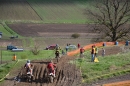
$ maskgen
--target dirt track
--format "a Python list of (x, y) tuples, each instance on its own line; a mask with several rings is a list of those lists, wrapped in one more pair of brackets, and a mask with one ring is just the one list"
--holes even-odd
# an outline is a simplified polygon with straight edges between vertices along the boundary
[[(80, 71), (76, 68), (76, 66), (69, 63), (68, 64), (69, 60), (70, 60), (74, 58), (76, 57), (74, 57), (62, 56), (60, 60), (56, 65), (57, 65), (56, 73), (56, 77), (54, 83), (48, 83), (47, 78), (47, 70), (46, 68), (48, 61), (41, 61), (39, 60), (38, 62), (38, 60), (30, 62), (34, 65), (34, 75), (32, 83), (29, 83), (23, 80), (21, 80), (21, 82), (16, 84), (16, 86), (78, 86), (80, 85), (82, 80)], [(54, 61), (53, 59), (54, 63), (56, 63), (55, 58)]]

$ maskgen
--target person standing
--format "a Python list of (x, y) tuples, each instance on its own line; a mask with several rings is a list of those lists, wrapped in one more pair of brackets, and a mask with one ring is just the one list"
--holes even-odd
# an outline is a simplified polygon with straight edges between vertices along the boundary
[(85, 51), (85, 50), (82, 46), (80, 49), (80, 57), (83, 57), (83, 55)]
[(67, 54), (69, 47), (68, 43), (66, 47), (65, 46), (66, 51), (66, 55)]
[(80, 44), (78, 42), (78, 48), (80, 48)]
[(91, 61), (94, 62), (95, 53), (95, 49), (93, 45), (91, 51)]
[(98, 55), (98, 49), (99, 48), (95, 47), (95, 57), (99, 56)]
[(62, 51), (62, 55), (65, 55), (65, 53), (63, 49)]
[(104, 58), (105, 54), (105, 50), (106, 49), (102, 48), (102, 55)]

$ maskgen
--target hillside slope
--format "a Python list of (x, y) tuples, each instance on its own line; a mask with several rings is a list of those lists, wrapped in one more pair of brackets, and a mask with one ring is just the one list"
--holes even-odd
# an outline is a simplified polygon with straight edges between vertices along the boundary
[(42, 19), (42, 22), (47, 23), (83, 23), (90, 22), (90, 20), (88, 20), (85, 14), (85, 9), (91, 7), (93, 1), (87, 0), (79, 0), (81, 1), (75, 0), (54, 0), (56, 1), (52, 0), (0, 0), (0, 20), (19, 20), (26, 21), (24, 20), (31, 21), (36, 21), (34, 20), (41, 21)]
[(36, 13), (27, 2), (26, 0), (0, 0), (0, 20), (40, 20), (39, 16), (36, 14)]

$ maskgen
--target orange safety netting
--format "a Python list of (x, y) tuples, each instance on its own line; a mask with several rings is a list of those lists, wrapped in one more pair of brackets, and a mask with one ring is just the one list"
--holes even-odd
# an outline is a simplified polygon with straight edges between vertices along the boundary
[[(99, 47), (103, 46), (104, 43), (106, 47), (107, 46), (116, 45), (115, 42), (100, 42), (98, 43), (90, 44), (83, 47), (85, 50), (90, 50), (93, 45), (97, 46), (95, 47)], [(76, 50), (68, 52), (67, 55), (72, 56), (78, 54), (80, 51), (80, 49), (76, 49)], [(117, 46), (118, 44), (121, 45), (119, 44), (124, 44), (126, 42), (118, 42)]]
[(126, 81), (117, 82), (113, 83), (105, 84), (102, 86), (130, 86), (130, 80)]

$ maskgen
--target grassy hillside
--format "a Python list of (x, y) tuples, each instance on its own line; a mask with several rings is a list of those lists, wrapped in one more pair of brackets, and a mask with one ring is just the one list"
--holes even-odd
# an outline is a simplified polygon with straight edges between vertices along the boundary
[(3, 23), (0, 23), (0, 32), (2, 32), (2, 38), (7, 39), (8, 39), (12, 36), (17, 36), (21, 37), (21, 36), (8, 27), (5, 22), (1, 22)]
[[(84, 59), (77, 59), (75, 60), (77, 61), (72, 63), (77, 63), (80, 68), (81, 68), (83, 80), (86, 82), (93, 82), (99, 80), (106, 79), (112, 77), (119, 76), (125, 74), (129, 74), (130, 72), (130, 68), (129, 64), (130, 58), (129, 59), (130, 52), (124, 53), (123, 52), (113, 55), (106, 55), (105, 57), (99, 56), (101, 55), (100, 52), (98, 58), (99, 62), (95, 63), (90, 63), (91, 59), (90, 51), (88, 50), (84, 53), (85, 57)], [(116, 50), (116, 46), (114, 47), (113, 45), (112, 47), (108, 46), (110, 47), (105, 47), (105, 50), (108, 52), (112, 52), (107, 49), (111, 49), (113, 53), (115, 47)], [(101, 49), (100, 47), (99, 50)], [(83, 85), (86, 86), (88, 85)]]
[(88, 0), (26, 0), (28, 1), (22, 0), (1, 0), (0, 3), (1, 3), (0, 8), (0, 20), (20, 20), (29, 21), (38, 21), (42, 20), (42, 22), (47, 23), (83, 23), (90, 22), (90, 20), (87, 20), (87, 18), (85, 14), (84, 13), (86, 8), (91, 7), (93, 2), (94, 1)]
[(35, 12), (25, 0), (0, 0), (0, 20), (40, 20), (39, 16), (35, 13)]
[(4, 37), (4, 35), (8, 36), (11, 36), (11, 34), (4, 28), (2, 24), (0, 24), (0, 32), (2, 32)]
[(62, 2), (58, 0), (54, 2), (55, 1), (49, 0), (51, 1), (44, 1), (44, 0), (39, 3), (40, 2), (34, 1), (36, 3), (32, 3), (32, 0), (30, 1), (28, 0), (28, 1), (31, 5), (36, 11), (39, 14), (43, 21), (49, 23), (47, 22), (62, 23), (82, 23), (86, 22), (86, 18), (84, 14), (84, 9), (86, 8), (87, 4), (83, 4), (82, 2), (79, 2), (75, 1), (77, 2), (64, 1)]

